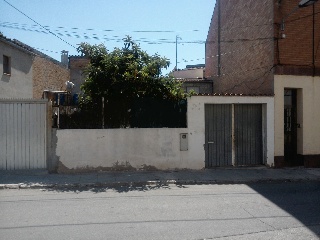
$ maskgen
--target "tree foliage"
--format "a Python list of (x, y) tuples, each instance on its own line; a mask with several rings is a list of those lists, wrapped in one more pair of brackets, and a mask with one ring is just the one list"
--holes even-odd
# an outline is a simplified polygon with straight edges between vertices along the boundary
[[(137, 110), (137, 102), (142, 106), (149, 102), (151, 105), (153, 101), (166, 103), (171, 103), (174, 105), (187, 97), (181, 88), (181, 84), (167, 75), (162, 75), (162, 69), (168, 68), (170, 63), (167, 59), (156, 54), (150, 55), (143, 51), (138, 44), (133, 41), (130, 37), (124, 39), (124, 46), (121, 48), (116, 48), (112, 51), (108, 51), (104, 45), (92, 45), (85, 43), (80, 44), (78, 51), (90, 59), (90, 63), (86, 71), (86, 79), (81, 88), (83, 95), (80, 102), (82, 109), (97, 111), (101, 108), (103, 98), (105, 107), (104, 112), (106, 124), (112, 127), (126, 127), (132, 125), (130, 118), (138, 112), (146, 112), (143, 109)], [(132, 114), (133, 107), (135, 111)]]

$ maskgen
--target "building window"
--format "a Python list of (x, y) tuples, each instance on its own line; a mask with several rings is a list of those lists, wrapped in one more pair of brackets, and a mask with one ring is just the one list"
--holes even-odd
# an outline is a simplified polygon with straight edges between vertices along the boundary
[(10, 75), (11, 73), (11, 58), (5, 55), (3, 55), (3, 74), (5, 74)]

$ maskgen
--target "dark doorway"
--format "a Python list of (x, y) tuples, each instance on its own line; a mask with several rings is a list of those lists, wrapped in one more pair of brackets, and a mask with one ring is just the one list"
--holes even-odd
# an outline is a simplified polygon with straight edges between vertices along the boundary
[(296, 166), (303, 165), (298, 161), (297, 150), (297, 95), (297, 90), (295, 89), (285, 89), (284, 94), (284, 151), (285, 165), (288, 166)]

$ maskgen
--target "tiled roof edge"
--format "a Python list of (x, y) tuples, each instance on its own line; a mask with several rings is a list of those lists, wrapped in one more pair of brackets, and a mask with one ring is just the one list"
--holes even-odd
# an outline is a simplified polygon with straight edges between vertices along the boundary
[(16, 39), (13, 39), (13, 40), (4, 36), (5, 35), (0, 34), (0, 41), (4, 42), (25, 52), (32, 55), (41, 57), (46, 59), (64, 68), (66, 67), (59, 61), (43, 53), (28, 45), (23, 43), (20, 41)]

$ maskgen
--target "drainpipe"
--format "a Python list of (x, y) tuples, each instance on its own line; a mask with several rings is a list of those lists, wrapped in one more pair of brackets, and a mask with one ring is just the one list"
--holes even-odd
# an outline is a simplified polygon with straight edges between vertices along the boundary
[(313, 4), (313, 33), (312, 46), (313, 44), (312, 53), (312, 59), (313, 73), (313, 77), (315, 77), (315, 4)]
[(57, 128), (60, 129), (60, 93), (58, 93), (58, 100), (57, 105), (58, 103), (57, 119)]

